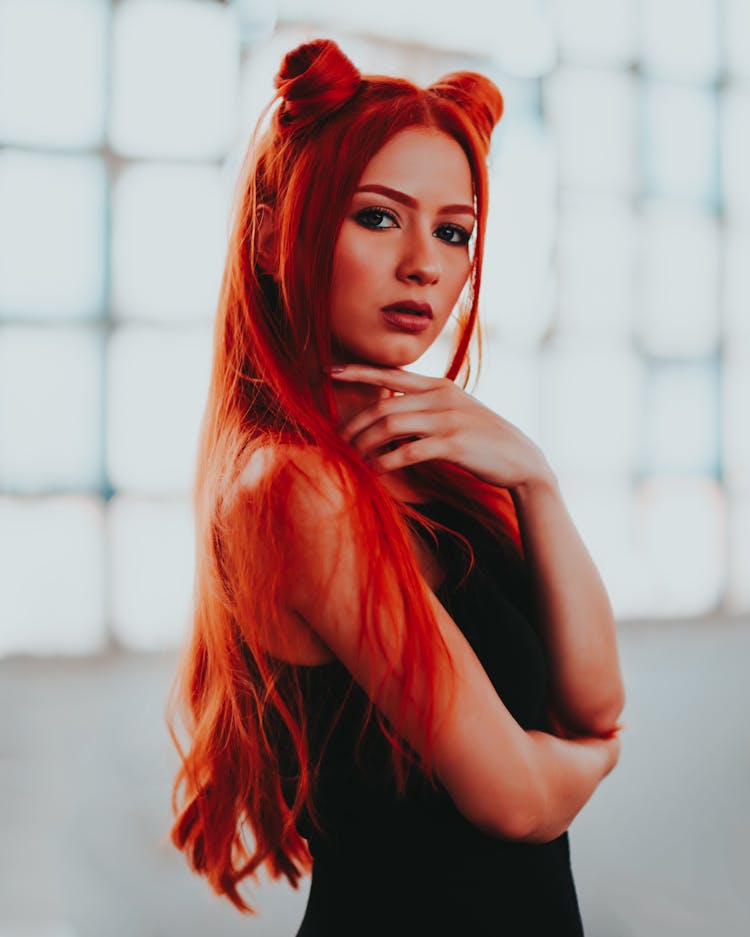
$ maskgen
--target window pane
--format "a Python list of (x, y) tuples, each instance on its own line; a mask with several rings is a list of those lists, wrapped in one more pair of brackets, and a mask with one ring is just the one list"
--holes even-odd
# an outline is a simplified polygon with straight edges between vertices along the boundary
[(655, 202), (644, 208), (644, 219), (641, 237), (642, 292), (638, 308), (637, 326), (639, 336), (646, 350), (656, 355), (673, 356), (710, 354), (718, 344), (719, 330), (719, 237), (715, 219), (696, 210)]
[(72, 147), (95, 146), (100, 142), (104, 128), (107, 34), (110, 13), (109, 2), (102, 0), (0, 0), (0, 141), (21, 145)]
[(611, 478), (601, 481), (590, 479), (582, 480), (562, 475), (558, 480), (569, 511), (600, 572), (617, 618), (640, 617), (654, 612), (649, 600), (642, 562), (637, 553), (635, 499), (629, 477)]
[(179, 0), (125, 0), (116, 5), (114, 27), (112, 116), (110, 131), (113, 148), (127, 156), (166, 157), (190, 155), (195, 158), (210, 159), (222, 156), (234, 136), (239, 47), (233, 11), (227, 6), (214, 3), (186, 3)]
[(331, 26), (347, 34), (356, 34), (409, 43), (407, 57), (402, 54), (394, 69), (388, 69), (386, 63), (369, 70), (389, 74), (404, 74), (403, 59), (419, 57), (419, 46), (465, 54), (469, 50), (476, 56), (490, 57), (510, 72), (521, 74), (540, 74), (553, 66), (555, 55), (554, 37), (551, 23), (543, 4), (535, 2), (520, 4), (508, 1), (488, 3), (483, 1), (462, 6), (460, 16), (455, 5), (424, 0), (381, 0), (377, 4), (353, 3), (348, 0), (316, 0), (313, 13), (309, 0), (304, 3), (284, 0), (279, 11), (284, 19), (309, 23), (312, 13), (316, 22), (326, 26), (325, 35), (331, 35)]
[(747, 341), (750, 337), (750, 228), (729, 227), (726, 232), (724, 247), (724, 323), (727, 337), (730, 343), (734, 340)]
[(233, 6), (237, 19), (237, 26), (241, 43), (248, 46), (252, 44), (264, 45), (272, 39), (277, 26), (280, 13), (278, 0), (234, 0)]
[(224, 183), (218, 171), (208, 167), (145, 166), (131, 169), (120, 177), (114, 193), (113, 256), (113, 302), (118, 318), (156, 320), (210, 320), (214, 315), (226, 250), (228, 201)]
[(636, 223), (632, 207), (625, 200), (569, 193), (561, 199), (561, 216), (557, 242), (559, 322), (560, 334), (566, 337), (578, 337), (629, 340), (632, 324), (634, 296), (634, 269), (636, 242)]
[(738, 495), (730, 501), (729, 523), (730, 545), (730, 556), (728, 605), (729, 611), (745, 613), (750, 612), (750, 496), (746, 493), (742, 495)]
[(31, 499), (0, 498), (0, 654), (17, 653), (48, 654), (81, 654), (101, 650), (105, 641), (104, 623), (105, 617), (102, 508), (99, 500), (76, 496), (57, 498)]
[(492, 195), (487, 228), (482, 279), (481, 305), (483, 320), (489, 324), (494, 334), (511, 336), (514, 342), (537, 342), (548, 328), (553, 310), (550, 293), (553, 271), (550, 260), (555, 231), (555, 170), (554, 153), (549, 136), (537, 122), (517, 121), (507, 128), (507, 134), (492, 163), (491, 178)]
[(634, 353), (624, 348), (590, 344), (586, 346), (565, 344), (545, 348), (542, 375), (543, 401), (542, 424), (542, 442), (554, 469), (564, 473), (578, 473), (582, 476), (605, 472), (624, 474), (634, 470), (640, 417), (641, 383), (640, 363)]
[(633, 0), (608, 0), (607, 4), (599, 0), (554, 0), (551, 7), (561, 56), (565, 61), (595, 65), (616, 65), (627, 66), (636, 58), (636, 10)]
[[(261, 113), (275, 93), (273, 81), (283, 57), (288, 50), (307, 40), (302, 31), (298, 31), (288, 23), (277, 27), (273, 34), (253, 47), (250, 54), (242, 56), (239, 69), (237, 133), (231, 149), (231, 173), (233, 181), (238, 177), (250, 136)], [(254, 0), (245, 0), (242, 6), (249, 6), (251, 18), (256, 8)], [(352, 61), (362, 61), (361, 56)], [(368, 43), (362, 43), (366, 48)], [(366, 65), (363, 70), (368, 71)]]
[(636, 147), (636, 100), (634, 79), (626, 73), (561, 66), (545, 84), (548, 100), (549, 120), (558, 144), (561, 184), (585, 190), (629, 194), (635, 192), (638, 161)]
[(35, 328), (5, 328), (0, 331), (0, 485), (8, 489), (27, 492), (61, 489), (99, 488), (101, 484), (102, 344), (100, 335), (92, 329)]
[(697, 615), (711, 613), (718, 605), (724, 580), (726, 558), (724, 496), (717, 483), (707, 479), (664, 479), (643, 484), (638, 494), (640, 554), (647, 579), (649, 606), (656, 615)]
[(750, 93), (730, 87), (725, 94), (722, 112), (721, 160), (722, 178), (725, 197), (726, 215), (730, 221), (747, 221), (750, 216), (750, 175), (746, 169), (747, 155), (750, 151)]
[(509, 347), (501, 341), (494, 340), (486, 342), (483, 351), (482, 369), (475, 392), (476, 398), (502, 417), (515, 425), (536, 442), (540, 440), (540, 363), (538, 354), (527, 349)]
[[(452, 345), (452, 338), (455, 332), (455, 326), (453, 320), (449, 319), (436, 341), (427, 349), (423, 355), (411, 364), (404, 366), (404, 370), (408, 370), (421, 375), (436, 377), (444, 376), (450, 362)], [(468, 384), (470, 388), (473, 380), (473, 376)], [(472, 361), (472, 374), (474, 369)]]
[(722, 40), (726, 56), (728, 72), (734, 77), (746, 79), (750, 79), (750, 6), (746, 0), (723, 0), (722, 7), (722, 17), (724, 25)]
[(95, 158), (35, 154), (9, 150), (0, 154), (0, 316), (91, 318), (99, 314), (103, 303), (106, 240), (105, 233), (105, 210), (106, 180), (103, 164)]
[(709, 82), (717, 75), (719, 50), (717, 13), (719, 5), (713, 0), (649, 0), (639, 5), (642, 17), (642, 59), (647, 73), (693, 81)]
[(139, 327), (119, 329), (111, 338), (109, 351), (108, 424), (108, 467), (113, 485), (126, 491), (150, 494), (181, 494), (189, 490), (192, 481), (198, 432), (207, 394), (211, 337), (209, 328), (169, 330)]
[[(750, 408), (750, 341), (740, 346), (730, 346), (726, 354), (723, 376), (724, 408), (722, 435), (724, 467), (724, 474), (727, 481), (735, 488), (750, 494)], [(750, 566), (747, 571), (750, 579)]]
[(717, 130), (716, 95), (712, 90), (662, 82), (655, 82), (646, 84), (644, 141), (645, 179), (647, 191), (656, 195), (701, 202), (710, 207), (716, 203)]
[(714, 361), (689, 363), (663, 363), (652, 366), (647, 375), (646, 386), (644, 471), (649, 474), (695, 474), (716, 475), (719, 470), (718, 436), (719, 426), (718, 372)]
[(112, 620), (115, 637), (126, 647), (149, 651), (177, 646), (186, 634), (191, 601), (194, 560), (194, 530), (189, 500), (158, 501), (118, 496), (110, 501), (108, 508), (108, 523), (111, 541)]

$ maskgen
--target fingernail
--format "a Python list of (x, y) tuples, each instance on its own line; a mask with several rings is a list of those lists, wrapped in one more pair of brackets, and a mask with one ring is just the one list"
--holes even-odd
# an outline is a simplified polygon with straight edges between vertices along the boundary
[(330, 374), (331, 373), (339, 373), (343, 371), (344, 371), (344, 366), (333, 366), (328, 369)]

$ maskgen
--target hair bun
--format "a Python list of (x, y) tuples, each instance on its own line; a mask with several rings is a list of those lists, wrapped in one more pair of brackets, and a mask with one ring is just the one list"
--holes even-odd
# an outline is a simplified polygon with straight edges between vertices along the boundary
[(499, 89), (494, 82), (480, 73), (465, 71), (446, 75), (430, 86), (430, 92), (452, 100), (467, 112), (488, 145), (494, 128), (500, 120), (504, 110), (504, 99)]
[(283, 101), (278, 113), (278, 119), (281, 124), (294, 129), (299, 129), (336, 110), (348, 101), (358, 90), (362, 80), (360, 72), (335, 42), (329, 39), (319, 39), (301, 45), (287, 53), (274, 80), (274, 85)]

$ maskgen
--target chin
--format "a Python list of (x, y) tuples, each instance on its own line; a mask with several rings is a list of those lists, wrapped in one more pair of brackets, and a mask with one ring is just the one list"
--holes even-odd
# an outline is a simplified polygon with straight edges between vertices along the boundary
[(343, 360), (380, 367), (398, 368), (413, 364), (424, 354), (427, 348), (420, 347), (415, 349), (384, 349), (382, 347), (377, 350), (366, 350), (342, 349)]
[(362, 359), (364, 363), (371, 364), (378, 367), (391, 368), (402, 368), (413, 364), (422, 355), (405, 355), (395, 355), (383, 356), (385, 355), (374, 356), (367, 359)]

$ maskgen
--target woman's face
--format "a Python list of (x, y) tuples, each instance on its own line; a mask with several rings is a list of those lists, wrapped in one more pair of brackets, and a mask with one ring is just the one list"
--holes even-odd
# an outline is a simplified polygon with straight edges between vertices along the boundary
[[(469, 162), (459, 144), (452, 137), (430, 128), (410, 128), (395, 135), (377, 152), (364, 171), (346, 215), (335, 247), (331, 299), (334, 359), (340, 362), (364, 362), (396, 368), (414, 362), (434, 341), (445, 326), (471, 270), (468, 242), (474, 228), (473, 187)], [(426, 314), (399, 320), (399, 304), (421, 304)], [(409, 323), (417, 324), (419, 331), (406, 330)]]

